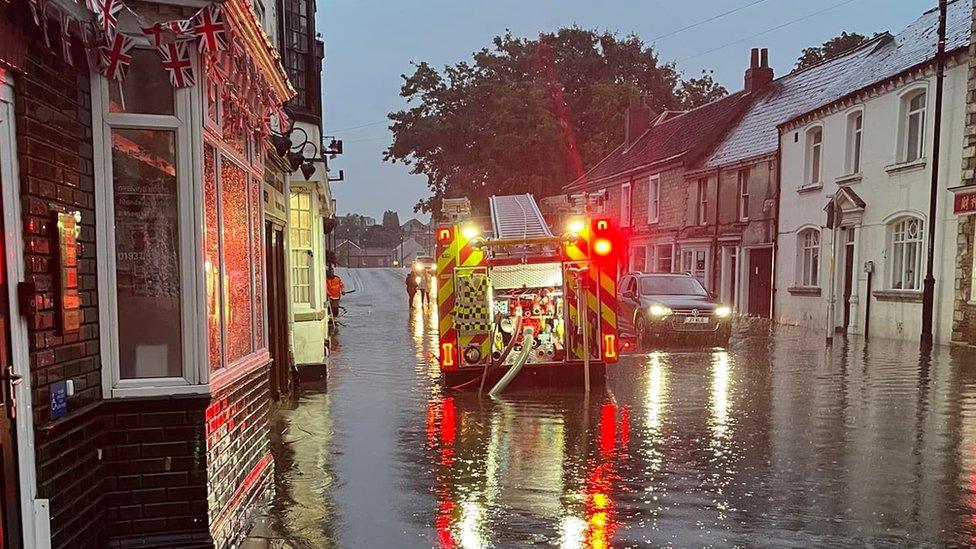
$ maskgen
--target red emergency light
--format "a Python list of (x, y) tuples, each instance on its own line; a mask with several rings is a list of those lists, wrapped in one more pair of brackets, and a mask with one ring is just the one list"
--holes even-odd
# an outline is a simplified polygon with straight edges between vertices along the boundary
[(454, 348), (454, 343), (448, 342), (443, 342), (441, 345), (441, 351), (440, 358), (442, 367), (452, 367), (455, 365)]
[(594, 252), (598, 255), (602, 256), (606, 256), (611, 253), (613, 248), (612, 243), (609, 239), (605, 238), (598, 238), (594, 241), (593, 248)]

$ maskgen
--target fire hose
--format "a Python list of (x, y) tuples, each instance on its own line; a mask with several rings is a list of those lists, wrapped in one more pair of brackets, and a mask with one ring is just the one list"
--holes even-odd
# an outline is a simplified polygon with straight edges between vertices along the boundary
[(516, 376), (527, 361), (532, 351), (533, 343), (534, 339), (533, 334), (534, 331), (532, 327), (526, 327), (523, 331), (523, 339), (521, 348), (513, 363), (508, 370), (489, 392), (489, 396), (494, 397), (501, 393)]

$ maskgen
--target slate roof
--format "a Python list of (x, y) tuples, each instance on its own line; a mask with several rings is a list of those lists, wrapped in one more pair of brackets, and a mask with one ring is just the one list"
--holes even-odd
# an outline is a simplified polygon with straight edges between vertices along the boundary
[(721, 135), (721, 130), (733, 121), (749, 103), (751, 96), (741, 91), (694, 109), (678, 113), (670, 112), (664, 121), (650, 127), (631, 144), (621, 144), (593, 167), (582, 177), (567, 186), (566, 191), (578, 190), (588, 183), (592, 183), (665, 160), (682, 158), (688, 153), (703, 153), (714, 140)]
[[(934, 58), (937, 38), (938, 9), (928, 11), (898, 34), (893, 36), (886, 34), (869, 41), (843, 55), (833, 58), (815, 66), (780, 77), (766, 87), (740, 118), (715, 146), (703, 163), (703, 167), (712, 168), (775, 152), (778, 146), (778, 125), (842, 98), (856, 91), (883, 81)], [(969, 45), (972, 8), (972, 2), (965, 0), (949, 0), (947, 11), (947, 52)]]

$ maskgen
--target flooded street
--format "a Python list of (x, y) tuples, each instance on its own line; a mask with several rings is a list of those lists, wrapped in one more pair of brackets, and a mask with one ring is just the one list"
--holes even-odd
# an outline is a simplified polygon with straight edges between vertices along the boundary
[(432, 312), (408, 315), (401, 270), (363, 269), (340, 271), (353, 293), (343, 301), (348, 310), (333, 356), (328, 391), (305, 391), (296, 409), (279, 411), (273, 422), (277, 494), (270, 516), (277, 530), (298, 547), (506, 547), (531, 545), (571, 547), (710, 546), (839, 546), (972, 545), (976, 529), (976, 353), (971, 349), (941, 347), (920, 360), (917, 344), (884, 340), (843, 342), (825, 352), (821, 334), (793, 328), (739, 327), (729, 352), (665, 352), (628, 356), (609, 369), (607, 389), (591, 393), (509, 394), (502, 400), (442, 390), (431, 354), (437, 350)]

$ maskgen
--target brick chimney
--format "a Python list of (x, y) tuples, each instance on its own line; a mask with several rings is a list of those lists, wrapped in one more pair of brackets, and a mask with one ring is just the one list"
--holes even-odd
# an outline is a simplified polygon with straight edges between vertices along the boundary
[(773, 80), (773, 70), (768, 64), (768, 48), (751, 48), (750, 67), (746, 70), (744, 80), (744, 88), (746, 92), (752, 92), (760, 90)]
[(650, 108), (646, 106), (640, 98), (636, 97), (631, 97), (625, 116), (625, 144), (629, 145), (641, 135), (649, 127), (652, 120), (652, 113)]

